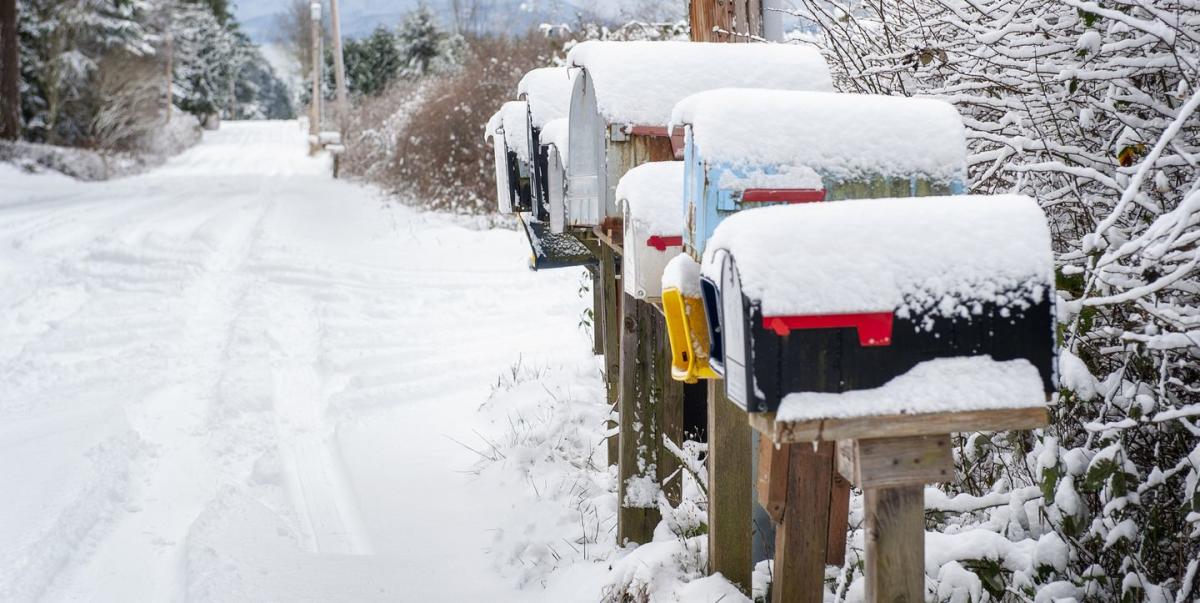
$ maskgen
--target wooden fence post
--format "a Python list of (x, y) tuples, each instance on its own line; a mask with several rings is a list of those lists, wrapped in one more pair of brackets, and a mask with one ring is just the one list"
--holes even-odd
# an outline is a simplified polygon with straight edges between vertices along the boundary
[[(625, 294), (622, 305), (619, 417), (620, 452), (618, 493), (620, 504), (618, 515), (618, 542), (649, 543), (661, 518), (656, 499), (646, 500), (645, 495), (651, 494), (680, 464), (663, 446), (663, 434), (678, 440), (682, 434), (683, 387), (669, 377), (670, 355), (666, 347), (665, 320), (652, 304)], [(680, 490), (678, 479), (664, 486), (664, 493), (672, 503), (678, 503)], [(628, 506), (631, 480), (642, 482), (643, 491), (635, 494), (637, 506)]]
[(751, 429), (745, 413), (725, 396), (724, 381), (710, 380), (708, 384), (708, 450), (707, 461), (709, 476), (708, 496), (709, 502), (709, 573), (719, 573), (748, 593), (751, 587), (752, 559), (752, 538), (753, 470)]
[[(596, 310), (594, 319), (598, 328), (602, 329), (602, 349), (604, 357), (604, 370), (608, 403), (615, 413), (618, 409), (619, 388), (621, 315), (620, 310), (620, 285), (618, 278), (617, 256), (607, 244), (600, 242), (599, 247), (599, 297), (600, 305)], [(609, 465), (617, 465), (619, 457), (619, 438), (615, 435), (608, 438), (608, 457)], [(618, 426), (615, 420), (609, 422), (609, 431), (616, 430)]]

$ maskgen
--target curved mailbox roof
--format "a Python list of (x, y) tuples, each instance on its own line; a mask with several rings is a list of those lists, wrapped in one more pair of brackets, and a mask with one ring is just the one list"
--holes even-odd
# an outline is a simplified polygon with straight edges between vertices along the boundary
[(1033, 198), (1013, 195), (908, 198), (847, 201), (761, 208), (731, 215), (717, 228), (706, 249), (703, 266), (705, 277), (719, 281), (718, 251), (725, 250), (733, 257), (745, 297), (760, 304), (764, 316), (813, 316), (859, 313), (894, 312), (901, 317), (930, 316), (969, 317), (979, 304), (992, 302), (1002, 307), (1025, 307), (1044, 299), (1054, 284), (1050, 231), (1045, 216)]
[(569, 132), (569, 120), (565, 117), (549, 121), (543, 125), (540, 138), (541, 145), (553, 144), (559, 154), (563, 165), (567, 165)]
[(692, 126), (692, 140), (706, 162), (749, 168), (761, 166), (795, 166), (805, 173), (815, 172), (840, 180), (920, 176), (937, 182), (965, 181), (967, 157), (966, 135), (961, 117), (953, 106), (940, 100), (886, 96), (750, 89), (724, 89), (703, 92), (686, 98), (673, 108), (671, 124)]
[(706, 90), (725, 87), (755, 87), (792, 90), (833, 91), (832, 81), (825, 61), (816, 50), (798, 45), (772, 44), (734, 44), (679, 42), (622, 42), (586, 41), (572, 48), (567, 57), (568, 65), (584, 68), (594, 83), (597, 111), (606, 122), (650, 126), (665, 126), (676, 103), (690, 95)]
[(528, 163), (530, 159), (528, 124), (528, 110), (526, 101), (510, 101), (503, 104), (500, 110), (490, 118), (485, 131), (485, 138), (490, 137), (502, 130), (506, 146), (517, 154), (521, 161)]
[(635, 231), (651, 235), (680, 236), (683, 228), (680, 210), (684, 184), (684, 162), (669, 161), (647, 163), (633, 168), (622, 177), (616, 189), (616, 199), (627, 208)]
[(518, 96), (528, 101), (531, 121), (531, 125), (536, 128), (542, 128), (550, 121), (567, 117), (573, 86), (574, 73), (568, 68), (541, 68), (530, 71), (518, 83)]

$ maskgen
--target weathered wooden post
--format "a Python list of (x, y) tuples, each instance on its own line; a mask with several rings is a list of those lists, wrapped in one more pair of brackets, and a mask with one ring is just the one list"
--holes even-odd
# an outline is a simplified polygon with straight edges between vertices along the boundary
[(339, 132), (344, 138), (345, 134), (346, 121), (348, 117), (349, 105), (340, 22), (340, 13), (338, 0), (330, 0), (330, 6), (335, 80), (337, 104), (335, 121)]
[(321, 84), (323, 60), (322, 53), (322, 30), (321, 26), (322, 10), (321, 4), (318, 0), (314, 0), (310, 5), (310, 21), (312, 70), (311, 77), (311, 92), (309, 134), (309, 149), (310, 155), (315, 155), (320, 149), (319, 135), (321, 130), (322, 100), (322, 88)]

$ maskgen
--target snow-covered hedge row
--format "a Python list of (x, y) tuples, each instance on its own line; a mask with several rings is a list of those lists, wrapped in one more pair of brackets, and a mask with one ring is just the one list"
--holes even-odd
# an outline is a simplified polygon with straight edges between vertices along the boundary
[(945, 490), (981, 501), (978, 505), (955, 504), (929, 514), (931, 525), (948, 534), (987, 529), (989, 545), (951, 557), (927, 559), (937, 601), (1041, 601), (1064, 597), (1101, 601), (1191, 601), (1200, 595), (1200, 429), (1195, 420), (1200, 408), (1200, 162), (1200, 6), (1179, 0), (1070, 0), (1036, 3), (1002, 0), (962, 3), (949, 0), (865, 0), (850, 13), (840, 4), (804, 0), (798, 13), (817, 34), (798, 36), (824, 50), (842, 91), (935, 96), (955, 102), (968, 125), (972, 193), (1027, 193), (1040, 199), (1052, 220), (1057, 256), (1063, 387), (1050, 428), (1033, 434), (968, 435), (960, 440), (958, 479)]

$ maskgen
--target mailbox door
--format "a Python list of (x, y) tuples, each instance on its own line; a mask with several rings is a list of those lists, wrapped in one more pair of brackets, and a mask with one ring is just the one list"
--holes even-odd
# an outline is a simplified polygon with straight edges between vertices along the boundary
[(511, 214), (513, 211), (512, 196), (509, 176), (508, 155), (504, 144), (503, 135), (493, 136), (498, 209), (501, 214)]
[(724, 375), (727, 397), (741, 408), (746, 409), (753, 398), (753, 377), (749, 369), (751, 360), (747, 316), (739, 278), (733, 258), (726, 254), (721, 269), (721, 326), (724, 338)]
[(592, 226), (599, 224), (607, 202), (606, 125), (598, 113), (594, 85), (585, 69), (575, 79), (569, 111), (569, 137), (567, 197), (569, 223), (573, 225)]
[(566, 227), (565, 180), (558, 150), (553, 144), (543, 147), (547, 156), (547, 175), (546, 206), (551, 232), (556, 233), (563, 233)]
[(531, 185), (531, 198), (529, 206), (520, 208), (521, 211), (529, 211), (540, 221), (545, 222), (549, 220), (547, 200), (549, 184), (548, 179), (547, 150), (540, 145), (540, 129), (531, 128), (529, 134), (530, 139), (529, 143), (533, 159)]
[(709, 351), (710, 364), (715, 375), (720, 377), (724, 377), (724, 349), (723, 332), (721, 326), (721, 298), (718, 283), (702, 276), (701, 281), (702, 302), (704, 307), (708, 331)]

